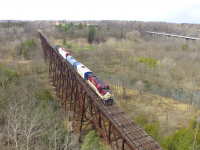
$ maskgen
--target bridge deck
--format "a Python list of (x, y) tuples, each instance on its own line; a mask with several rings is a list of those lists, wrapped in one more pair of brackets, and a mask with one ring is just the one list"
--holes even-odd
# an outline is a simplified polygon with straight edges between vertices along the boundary
[(199, 40), (200, 42), (200, 38), (190, 37), (178, 35), (170, 34), (162, 33), (158, 32), (146, 31), (148, 33), (152, 34), (163, 35), (167, 36), (180, 38), (194, 40)]
[[(102, 101), (100, 97), (94, 92), (86, 82), (82, 82), (83, 86), (87, 88), (90, 93), (95, 99), (98, 104), (98, 107), (104, 112), (106, 116), (108, 116), (110, 120), (120, 133), (125, 137), (126, 137), (127, 141), (131, 143), (135, 146), (135, 149), (142, 150), (163, 150), (161, 146), (153, 139), (136, 123), (115, 103), (111, 106), (105, 106)], [(81, 79), (78, 75), (79, 80), (81, 80)]]

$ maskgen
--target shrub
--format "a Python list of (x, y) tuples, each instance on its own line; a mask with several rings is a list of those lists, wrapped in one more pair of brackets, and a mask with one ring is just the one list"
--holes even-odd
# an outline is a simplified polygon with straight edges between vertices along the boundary
[(154, 123), (149, 125), (150, 124), (145, 124), (144, 128), (143, 129), (155, 140), (160, 143), (162, 143), (163, 139), (163, 136), (162, 136), (160, 127), (158, 122)]
[(24, 45), (29, 47), (31, 49), (35, 49), (37, 47), (36, 42), (32, 39), (30, 40), (26, 40), (24, 43)]
[(11, 83), (17, 83), (15, 82), (19, 81), (19, 74), (17, 72), (13, 72), (8, 70), (1, 64), (0, 65), (0, 80), (1, 78), (0, 82), (0, 86), (4, 85), (5, 86), (6, 86)]
[(27, 53), (29, 50), (33, 50), (37, 48), (36, 42), (32, 39), (30, 40), (26, 40), (25, 42), (21, 42), (17, 45), (16, 45), (14, 49), (15, 51), (15, 55), (20, 55), (21, 57), (21, 54), (23, 58), (26, 58), (27, 57)]
[(14, 49), (15, 49), (15, 54), (17, 55), (21, 55), (24, 47), (24, 43), (22, 41), (20, 44), (16, 45)]
[(177, 149), (182, 150), (180, 149), (188, 150), (190, 149), (193, 143), (194, 135), (194, 130), (185, 128), (182, 128), (172, 136), (168, 137), (165, 141), (162, 146), (164, 147), (162, 148), (169, 150), (173, 150)]
[(93, 130), (89, 132), (86, 136), (84, 140), (84, 142), (82, 146), (81, 145), (81, 150), (89, 150), (93, 149), (98, 150), (102, 150), (102, 148), (100, 147), (102, 147), (99, 142), (99, 137), (96, 137), (95, 135), (95, 131)]
[(145, 63), (147, 65), (151, 67), (156, 67), (157, 66), (157, 62), (156, 59), (149, 58), (145, 58), (141, 57), (139, 58), (139, 62)]
[(137, 124), (138, 124), (142, 127), (143, 127), (147, 124), (147, 120), (144, 114), (143, 114), (139, 117), (135, 119), (137, 120), (135, 120)]
[(183, 51), (187, 50), (188, 46), (188, 44), (184, 44), (183, 46), (182, 44), (182, 50), (185, 50)]
[[(196, 126), (197, 122), (193, 120), (197, 117), (195, 117), (191, 120), (190, 125), (188, 128), (182, 128), (173, 135), (168, 137), (164, 142), (163, 141), (162, 147), (167, 150), (191, 150), (193, 146), (194, 142), (194, 139), (196, 130)], [(200, 141), (200, 131), (197, 132), (196, 140), (196, 144), (195, 146), (199, 145)]]
[(71, 44), (67, 44), (67, 48), (72, 48), (72, 45)]
[(62, 44), (62, 45), (66, 45), (67, 44), (66, 39), (67, 38), (64, 38)]
[(139, 31), (133, 30), (135, 31), (127, 32), (126, 34), (126, 38), (131, 39), (129, 40), (134, 40), (135, 43), (136, 41), (136, 43), (140, 41), (136, 40), (141, 37), (139, 36), (141, 36)]

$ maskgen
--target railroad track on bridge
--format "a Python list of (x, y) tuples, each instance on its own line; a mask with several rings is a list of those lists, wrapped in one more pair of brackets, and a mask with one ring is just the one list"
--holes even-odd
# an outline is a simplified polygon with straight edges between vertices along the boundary
[(138, 125), (121, 109), (115, 103), (111, 106), (105, 106), (100, 98), (84, 80), (77, 74), (69, 63), (63, 59), (61, 55), (54, 49), (55, 45), (40, 31), (39, 31), (41, 42), (44, 52), (44, 57), (45, 61), (49, 66), (49, 76), (52, 77), (53, 86), (55, 87), (57, 96), (60, 104), (64, 109), (71, 112), (70, 120), (74, 123), (72, 125), (74, 130), (80, 134), (80, 143), (82, 140), (82, 135), (86, 135), (90, 130), (95, 128), (98, 132), (100, 137), (103, 137), (108, 144), (110, 145), (111, 149), (119, 149), (123, 150), (127, 149), (138, 150), (163, 150), (159, 144), (154, 140)]

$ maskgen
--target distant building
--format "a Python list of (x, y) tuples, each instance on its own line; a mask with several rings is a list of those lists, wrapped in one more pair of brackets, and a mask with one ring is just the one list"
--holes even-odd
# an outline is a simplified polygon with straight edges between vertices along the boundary
[(98, 24), (85, 24), (88, 26), (92, 25), (98, 27)]
[(59, 25), (59, 22), (57, 21), (53, 21), (54, 26), (55, 25)]

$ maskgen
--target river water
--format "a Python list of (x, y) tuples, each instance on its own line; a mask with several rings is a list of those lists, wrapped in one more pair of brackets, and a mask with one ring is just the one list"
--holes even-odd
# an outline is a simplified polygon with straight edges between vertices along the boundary
[[(178, 90), (172, 87), (161, 86), (150, 83), (144, 83), (143, 89), (142, 92), (159, 95), (166, 97), (171, 98), (180, 102), (186, 102), (186, 91), (180, 89)], [(100, 73), (99, 75), (100, 79), (102, 78), (104, 80), (110, 81), (112, 77), (113, 78), (117, 78), (116, 76), (112, 74), (106, 73)], [(194, 104), (199, 106), (198, 107), (200, 108), (200, 91), (196, 90), (194, 98)], [(128, 78), (130, 79), (127, 79), (129, 83), (128, 88), (137, 90), (135, 88), (135, 86), (138, 81), (138, 80)], [(122, 86), (122, 79), (118, 79), (117, 82), (118, 86)], [(194, 96), (192, 96), (194, 92), (189, 92), (192, 94), (187, 94), (187, 98), (193, 99), (191, 98)]]

